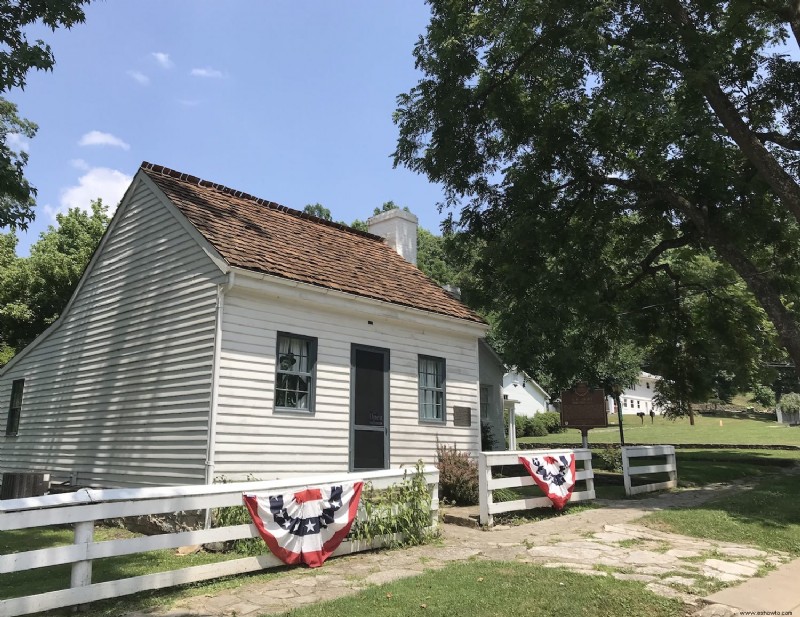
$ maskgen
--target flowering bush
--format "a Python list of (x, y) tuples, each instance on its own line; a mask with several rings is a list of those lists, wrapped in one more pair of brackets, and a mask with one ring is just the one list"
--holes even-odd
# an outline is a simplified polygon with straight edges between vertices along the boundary
[(455, 504), (464, 506), (477, 504), (479, 499), (478, 470), (477, 463), (465, 452), (461, 452), (454, 446), (438, 445), (437, 450), (437, 466), (440, 472), (439, 483), (440, 497)]

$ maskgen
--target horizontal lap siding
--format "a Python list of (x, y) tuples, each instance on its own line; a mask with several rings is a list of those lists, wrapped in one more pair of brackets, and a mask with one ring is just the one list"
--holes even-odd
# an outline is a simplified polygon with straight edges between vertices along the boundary
[[(434, 461), (437, 441), (475, 453), (479, 442), (477, 381), (478, 377), (477, 338), (444, 334), (437, 330), (425, 331), (419, 326), (390, 323), (376, 317), (348, 315), (316, 308), (312, 302), (299, 304), (274, 297), (260, 296), (235, 289), (226, 295), (224, 312), (216, 448), (216, 474), (231, 478), (241, 478), (250, 475), (263, 479), (315, 473), (347, 471), (349, 463), (351, 343), (390, 349), (390, 466), (414, 465), (420, 458), (429, 463)], [(314, 415), (273, 412), (276, 338), (278, 330), (318, 338), (315, 407)], [(445, 357), (447, 364), (447, 424), (439, 426), (419, 423), (417, 379), (418, 354)], [(472, 427), (453, 427), (453, 406), (469, 406), (473, 411)]]
[(68, 480), (76, 473), (79, 485), (139, 486), (204, 482), (215, 327), (216, 284), (220, 282), (221, 272), (162, 203), (145, 187), (140, 184), (104, 247), (68, 314), (54, 331), (0, 379), (0, 433), (4, 434), (12, 379), (26, 378), (19, 436), (13, 439), (0, 435), (0, 471), (40, 470), (50, 472), (56, 482)]

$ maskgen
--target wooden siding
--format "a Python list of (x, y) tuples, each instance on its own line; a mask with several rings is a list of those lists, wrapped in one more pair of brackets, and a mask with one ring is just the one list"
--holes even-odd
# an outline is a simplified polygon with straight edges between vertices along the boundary
[[(50, 471), (54, 483), (74, 479), (81, 485), (123, 487), (204, 482), (215, 329), (216, 287), (223, 275), (173, 214), (144, 184), (139, 184), (122, 208), (86, 280), (61, 323), (0, 378), (0, 471)], [(25, 378), (24, 396), (18, 437), (4, 437), (11, 381)]]
[[(479, 447), (478, 374), (477, 337), (460, 336), (363, 313), (346, 313), (320, 308), (311, 300), (300, 302), (272, 295), (252, 293), (235, 288), (225, 297), (220, 372), (216, 448), (216, 474), (238, 479), (251, 475), (263, 480), (294, 475), (348, 471), (350, 438), (350, 357), (351, 343), (390, 349), (390, 466), (413, 465), (420, 459), (433, 463), (437, 441), (477, 454)], [(278, 330), (317, 338), (316, 401), (314, 414), (277, 412), (273, 411), (276, 338)], [(418, 405), (418, 354), (445, 357), (447, 372), (446, 395), (447, 425), (420, 424)], [(453, 406), (466, 406), (472, 409), (472, 427), (453, 427)]]

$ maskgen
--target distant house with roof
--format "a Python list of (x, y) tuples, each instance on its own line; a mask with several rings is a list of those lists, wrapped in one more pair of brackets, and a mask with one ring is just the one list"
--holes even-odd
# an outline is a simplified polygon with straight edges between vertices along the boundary
[(518, 401), (515, 405), (515, 411), (516, 415), (532, 416), (538, 413), (550, 410), (549, 401), (551, 396), (539, 384), (526, 373), (516, 368), (504, 374), (502, 392), (506, 400)]
[[(660, 415), (662, 410), (654, 400), (656, 384), (662, 379), (662, 377), (642, 371), (633, 386), (625, 390), (620, 396), (623, 414), (631, 414), (644, 413), (648, 416), (651, 410)], [(608, 396), (609, 408), (609, 412), (613, 413), (616, 411), (613, 399)]]
[(68, 481), (79, 486), (137, 486), (212, 482), (217, 476), (272, 478), (303, 474), (380, 469), (433, 461), (440, 442), (474, 454), (480, 449), (480, 413), (502, 426), (501, 370), (483, 342), (488, 325), (476, 314), (416, 269), (416, 217), (399, 209), (371, 219), (373, 233), (364, 233), (160, 166), (144, 163), (134, 178), (69, 303), (58, 320), (0, 371), (0, 471), (50, 471), (54, 482)]

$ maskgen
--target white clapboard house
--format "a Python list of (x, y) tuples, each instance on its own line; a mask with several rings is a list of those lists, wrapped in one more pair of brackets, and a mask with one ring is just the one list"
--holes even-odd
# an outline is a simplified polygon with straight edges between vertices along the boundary
[(480, 448), (480, 410), (502, 430), (502, 366), (482, 339), (488, 327), (481, 318), (422, 274), (416, 267), (416, 217), (399, 209), (371, 219), (372, 235), (310, 216), (261, 199), (147, 162), (138, 171), (61, 318), (0, 371), (0, 472), (49, 471), (53, 481), (83, 486), (131, 486), (208, 483), (216, 479), (275, 478), (306, 474), (391, 468), (433, 461), (438, 442), (475, 454)]

